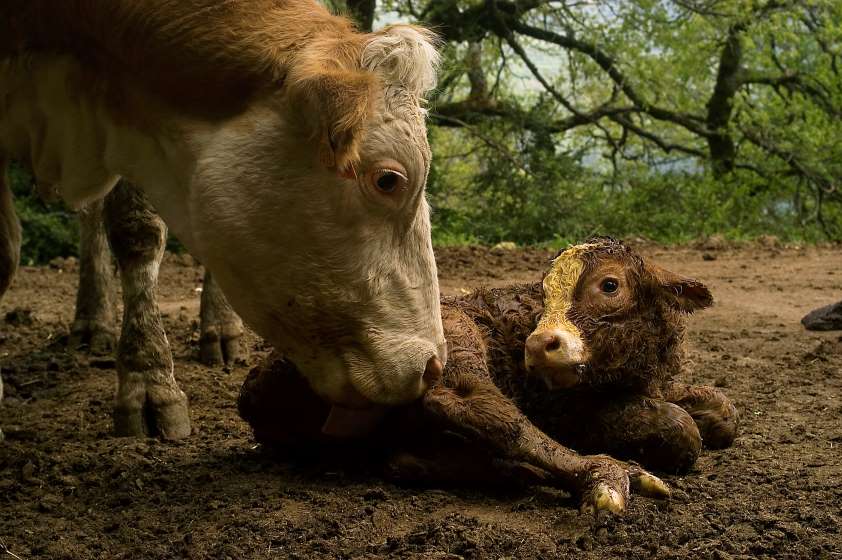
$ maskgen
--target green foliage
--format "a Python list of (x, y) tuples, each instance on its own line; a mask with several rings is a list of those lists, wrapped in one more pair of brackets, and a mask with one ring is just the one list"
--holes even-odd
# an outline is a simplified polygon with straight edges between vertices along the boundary
[[(529, 139), (517, 150), (522, 160), (511, 154), (501, 155), (497, 148), (477, 144), (467, 147), (465, 131), (437, 132), (431, 136), (437, 155), (457, 144), (473, 156), (458, 158), (458, 164), (449, 163), (446, 158), (437, 158), (431, 172), (429, 185), (433, 214), (433, 242), (440, 245), (510, 241), (526, 245), (549, 243), (560, 245), (581, 240), (595, 234), (622, 237), (643, 237), (666, 243), (681, 243), (715, 234), (739, 240), (770, 234), (787, 241), (815, 242), (827, 239), (825, 232), (811, 218), (815, 211), (813, 197), (791, 192), (788, 183), (770, 183), (749, 172), (742, 172), (716, 179), (710, 170), (677, 162), (669, 169), (659, 169), (641, 164), (624, 166), (622, 174), (595, 171), (593, 165), (582, 162), (584, 158), (558, 152), (541, 140)], [(842, 225), (842, 213), (837, 205), (825, 208), (825, 221)], [(458, 143), (441, 136), (458, 135)]]
[(15, 199), (15, 205), (23, 230), (23, 237), (21, 251), (21, 263), (26, 264), (42, 264), (58, 256), (76, 256), (78, 252), (78, 220), (73, 212), (60, 202), (44, 203), (35, 192), (31, 176), (18, 166), (12, 166), (9, 173), (12, 189)]
[[(443, 82), (433, 102), (433, 117), (439, 109), (448, 128), (437, 129), (430, 135), (435, 156), (430, 189), (434, 210), (434, 241), (448, 243), (465, 240), (493, 243), (506, 240), (529, 244), (552, 239), (572, 240), (596, 233), (623, 236), (643, 236), (665, 242), (684, 241), (716, 233), (739, 239), (769, 234), (796, 241), (842, 240), (842, 2), (826, 0), (790, 4), (763, 0), (714, 0), (703, 2), (639, 0), (571, 4), (499, 2), (495, 16), (474, 0), (431, 0), (409, 3), (393, 0), (389, 6), (406, 15), (420, 15), (443, 27), (448, 38)], [(623, 116), (564, 126), (565, 119), (607, 106), (628, 110)], [(495, 22), (529, 3), (530, 7), (506, 21), (509, 29), (530, 27), (546, 34), (522, 31), (512, 34), (524, 50), (516, 50)], [(714, 135), (731, 147), (731, 160), (714, 150)], [(476, 61), (477, 44), (483, 56)]]

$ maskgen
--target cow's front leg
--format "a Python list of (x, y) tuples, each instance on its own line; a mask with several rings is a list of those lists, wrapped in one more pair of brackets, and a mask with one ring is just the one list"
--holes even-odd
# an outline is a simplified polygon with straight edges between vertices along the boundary
[(103, 201), (99, 200), (92, 203), (80, 211), (80, 266), (75, 315), (70, 335), (69, 346), (74, 349), (85, 347), (93, 354), (99, 355), (112, 353), (116, 345), (115, 320), (115, 273), (104, 224), (103, 209)]
[(190, 423), (186, 396), (178, 386), (174, 376), (172, 356), (155, 298), (159, 268), (165, 247), (166, 227), (140, 192), (122, 181), (107, 197), (105, 203), (105, 223), (112, 249), (117, 259), (122, 283), (124, 308), (122, 330), (117, 351), (118, 384), (114, 415), (115, 433), (126, 436), (158, 435), (166, 439), (182, 438), (190, 434)]
[(712, 449), (720, 449), (730, 447), (736, 437), (739, 421), (739, 416), (736, 408), (727, 396), (718, 389), (710, 386), (694, 386), (676, 383), (672, 383), (665, 391), (665, 398), (688, 412), (695, 422), (701, 435), (703, 446)]
[(221, 289), (215, 281), (211, 273), (206, 269), (204, 279), (201, 299), (200, 354), (200, 361), (206, 365), (232, 364), (241, 357), (241, 339), (243, 332), (243, 322), (228, 303)]
[(508, 460), (523, 461), (553, 474), (560, 484), (580, 498), (582, 509), (593, 511), (606, 510), (616, 513), (624, 511), (629, 498), (630, 486), (641, 494), (656, 497), (669, 497), (669, 489), (661, 480), (641, 469), (604, 456), (582, 456), (564, 447), (535, 427), (489, 380), (471, 375), (459, 375), (448, 379), (448, 386), (436, 386), (423, 397), (423, 406), (431, 415), (451, 429), (479, 441), (484, 441)]

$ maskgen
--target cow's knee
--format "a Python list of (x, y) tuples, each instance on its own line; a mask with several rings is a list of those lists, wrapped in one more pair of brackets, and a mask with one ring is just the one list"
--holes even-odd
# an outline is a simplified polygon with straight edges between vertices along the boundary
[(723, 449), (731, 446), (736, 438), (738, 427), (738, 414), (736, 408), (727, 397), (719, 393), (720, 398), (698, 403), (694, 406), (687, 408), (688, 413), (692, 416), (702, 436), (704, 447), (712, 449)]
[(693, 418), (681, 408), (665, 401), (641, 397), (636, 397), (597, 406), (582, 422), (581, 426), (574, 430), (579, 435), (574, 443), (589, 452), (607, 453), (620, 458), (638, 461), (647, 469), (673, 473), (686, 471), (694, 464), (701, 450), (701, 437)]

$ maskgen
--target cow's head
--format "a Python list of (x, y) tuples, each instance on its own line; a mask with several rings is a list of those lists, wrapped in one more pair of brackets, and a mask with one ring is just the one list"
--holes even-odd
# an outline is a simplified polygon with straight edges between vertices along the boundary
[(425, 185), (432, 155), (427, 142), (422, 95), (434, 85), (437, 56), (430, 33), (411, 26), (394, 26), (349, 40), (340, 36), (323, 38), (298, 52), (283, 80), (282, 92), (268, 93), (244, 113), (205, 136), (193, 183), (200, 185), (191, 204), (192, 229), (204, 256), (237, 311), (262, 335), (296, 364), (317, 392), (332, 403), (356, 407), (407, 402), (421, 395), (431, 377), (439, 375), (446, 355)]

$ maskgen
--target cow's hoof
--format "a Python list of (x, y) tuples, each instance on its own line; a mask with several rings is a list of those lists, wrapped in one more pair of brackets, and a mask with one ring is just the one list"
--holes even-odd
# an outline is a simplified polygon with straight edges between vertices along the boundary
[(75, 322), (72, 328), (68, 342), (69, 348), (75, 350), (86, 350), (93, 355), (108, 355), (113, 353), (116, 348), (117, 337), (113, 329), (94, 321), (90, 321), (81, 320)]
[(180, 389), (153, 384), (144, 391), (133, 391), (125, 399), (118, 396), (113, 415), (115, 435), (125, 437), (159, 437), (166, 440), (182, 439), (190, 435), (191, 429), (187, 397)]
[(228, 335), (224, 334), (220, 336), (216, 329), (212, 329), (202, 334), (199, 343), (199, 359), (202, 364), (209, 366), (232, 365), (242, 360), (241, 351), (241, 334)]
[(667, 499), (671, 497), (671, 491), (666, 483), (657, 477), (640, 468), (631, 468), (629, 472), (630, 481), (633, 492), (642, 496), (658, 499)]

